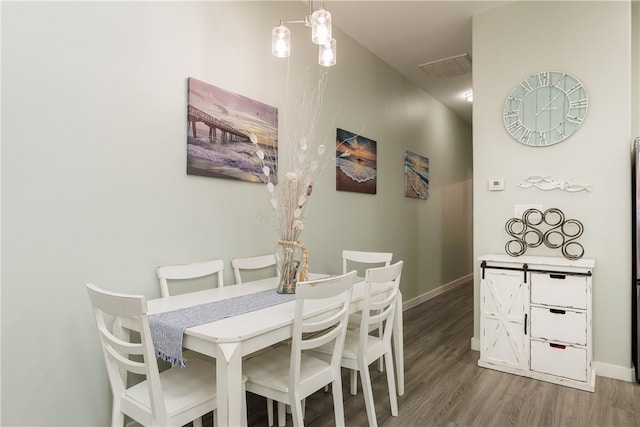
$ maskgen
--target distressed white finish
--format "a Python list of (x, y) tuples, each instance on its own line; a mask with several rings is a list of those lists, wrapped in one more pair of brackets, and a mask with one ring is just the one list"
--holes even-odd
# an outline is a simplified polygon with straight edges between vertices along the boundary
[(528, 346), (529, 342), (524, 331), (526, 323), (525, 316), (528, 310), (528, 284), (524, 282), (523, 272), (495, 270), (486, 269), (481, 284), (481, 359), (482, 365), (487, 364), (501, 367), (509, 372), (523, 370), (528, 368)]
[(486, 265), (481, 271), (481, 321), (479, 366), (495, 369), (593, 392), (595, 388), (595, 370), (592, 365), (592, 272), (596, 262), (587, 258), (574, 261), (555, 257), (511, 257), (504, 255), (487, 255), (479, 258)]

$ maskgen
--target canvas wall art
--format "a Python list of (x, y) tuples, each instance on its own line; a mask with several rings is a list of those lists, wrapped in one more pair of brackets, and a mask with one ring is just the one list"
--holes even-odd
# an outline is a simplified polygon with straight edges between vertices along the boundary
[(336, 140), (336, 190), (375, 194), (377, 190), (377, 142), (370, 139), (338, 128)]
[(272, 180), (277, 178), (278, 134), (278, 113), (277, 108), (192, 78), (188, 78), (188, 126), (187, 149), (187, 174), (240, 180), (252, 182), (265, 182), (262, 161), (256, 156), (256, 148), (248, 138), (254, 133), (265, 155), (265, 164), (272, 166)]
[(424, 199), (428, 199), (429, 193), (429, 158), (408, 151), (405, 152), (404, 171), (404, 191), (406, 197)]

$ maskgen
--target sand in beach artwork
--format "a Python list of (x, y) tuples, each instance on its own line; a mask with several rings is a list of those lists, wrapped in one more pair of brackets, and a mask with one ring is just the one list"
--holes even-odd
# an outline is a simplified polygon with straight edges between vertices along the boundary
[(188, 80), (188, 126), (187, 149), (187, 174), (211, 177), (233, 179), (258, 183), (265, 182), (262, 160), (256, 154), (256, 147), (248, 138), (252, 134), (256, 135), (258, 143), (265, 154), (264, 163), (273, 167), (272, 178), (277, 177), (278, 135), (278, 113), (277, 108), (209, 84), (191, 77)]
[(336, 140), (336, 190), (356, 192), (371, 194), (376, 194), (377, 184), (377, 142), (367, 138), (338, 128)]
[(404, 169), (404, 191), (406, 197), (424, 199), (428, 199), (429, 193), (429, 158), (408, 151), (405, 152)]

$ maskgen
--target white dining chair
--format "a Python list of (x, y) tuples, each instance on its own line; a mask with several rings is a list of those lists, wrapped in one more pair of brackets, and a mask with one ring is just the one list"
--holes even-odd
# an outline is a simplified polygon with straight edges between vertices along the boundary
[[(267, 277), (279, 277), (279, 271), (277, 267), (276, 259), (274, 254), (268, 254), (266, 255), (261, 255), (245, 257), (240, 257), (232, 258), (231, 262), (234, 275), (235, 283), (240, 285), (243, 281), (241, 276), (243, 271), (254, 273), (259, 273), (260, 276), (267, 275)], [(273, 401), (270, 399), (266, 399), (268, 422), (269, 427), (273, 425)], [(264, 349), (256, 353), (249, 355), (244, 359), (247, 360), (268, 350), (269, 349)], [(252, 279), (258, 276), (252, 275)]]
[[(365, 286), (366, 290), (361, 319), (361, 324), (358, 330), (347, 330), (341, 362), (342, 366), (360, 374), (369, 426), (377, 426), (377, 420), (369, 370), (369, 365), (379, 358), (384, 357), (387, 376), (388, 390), (392, 416), (398, 416), (398, 411), (391, 341), (393, 329), (393, 323), (396, 307), (403, 264), (402, 260), (391, 265), (366, 270), (365, 279)], [(333, 357), (332, 348), (326, 345), (311, 351), (312, 355), (328, 360)], [(382, 337), (374, 336), (369, 333), (371, 326), (377, 327), (381, 323), (383, 324)]]
[(266, 254), (268, 255), (263, 255), (244, 257), (236, 257), (231, 260), (234, 275), (235, 283), (238, 284), (242, 283), (242, 278), (241, 271), (248, 270), (258, 271), (270, 275), (267, 277), (279, 277), (279, 272), (276, 266), (276, 259), (274, 254)]
[[(317, 280), (299, 282), (296, 287), (295, 313), (291, 346), (283, 346), (272, 348), (267, 352), (247, 360), (243, 367), (244, 373), (247, 377), (246, 390), (279, 402), (279, 423), (284, 419), (284, 404), (290, 405), (294, 427), (303, 426), (303, 403), (307, 396), (330, 384), (333, 396), (335, 424), (339, 426), (345, 426), (340, 365), (356, 270), (346, 274)], [(331, 346), (334, 355), (328, 361), (308, 355), (308, 351), (323, 345)], [(305, 311), (319, 304), (336, 304), (335, 310), (316, 316), (303, 315)]]
[(343, 250), (342, 254), (343, 268), (343, 273), (355, 269), (360, 273), (362, 273), (362, 269), (370, 268), (380, 266), (389, 266), (393, 257), (393, 253), (385, 252), (369, 252), (365, 251)]
[[(190, 360), (187, 368), (175, 367), (159, 372), (148, 321), (146, 300), (144, 296), (115, 293), (101, 289), (92, 284), (86, 284), (99, 335), (113, 397), (112, 402), (112, 426), (124, 426), (125, 415), (145, 426), (182, 426), (193, 421), (195, 427), (201, 424), (201, 416), (216, 410), (216, 369), (215, 362), (202, 359)], [(124, 335), (121, 328), (110, 329), (105, 318), (117, 320), (112, 324), (119, 325), (119, 319), (130, 318), (135, 324), (140, 336), (139, 342), (133, 342)], [(145, 376), (144, 380), (132, 386), (127, 386), (127, 376), (128, 372)], [(242, 405), (246, 409), (246, 402), (243, 397)]]
[(223, 273), (224, 265), (222, 260), (211, 260), (202, 262), (196, 262), (185, 264), (161, 266), (157, 268), (157, 276), (160, 282), (161, 292), (163, 299), (173, 294), (170, 292), (169, 281), (185, 281), (191, 279), (196, 279), (207, 276), (217, 275), (217, 279), (215, 283), (217, 287), (222, 287), (224, 283)]
[[(364, 273), (363, 269), (384, 266), (389, 266), (394, 253), (384, 252), (357, 251), (351, 250), (343, 250), (342, 254), (343, 268), (343, 273), (355, 268), (364, 278)], [(351, 313), (349, 320), (348, 329), (359, 329), (361, 322), (361, 312)], [(353, 395), (357, 394), (357, 376), (356, 371), (352, 371), (350, 377), (350, 393)], [(381, 325), (377, 326), (373, 325), (371, 330), (379, 329), (379, 334), (381, 337)], [(383, 370), (383, 361), (381, 358), (378, 369), (381, 373)]]

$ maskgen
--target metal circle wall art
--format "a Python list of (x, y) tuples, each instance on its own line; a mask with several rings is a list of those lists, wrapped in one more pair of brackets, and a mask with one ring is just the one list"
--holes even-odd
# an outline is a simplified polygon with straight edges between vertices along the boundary
[[(584, 254), (584, 247), (576, 241), (583, 233), (584, 228), (581, 222), (575, 219), (565, 219), (564, 213), (556, 208), (550, 208), (543, 212), (537, 209), (529, 209), (524, 212), (521, 218), (510, 218), (505, 225), (505, 230), (513, 239), (508, 241), (505, 245), (505, 251), (511, 256), (515, 257), (523, 255), (528, 248), (535, 248), (543, 244), (547, 247), (553, 249), (560, 249), (564, 257), (570, 260), (580, 259)], [(541, 228), (552, 227), (543, 232)]]

